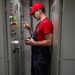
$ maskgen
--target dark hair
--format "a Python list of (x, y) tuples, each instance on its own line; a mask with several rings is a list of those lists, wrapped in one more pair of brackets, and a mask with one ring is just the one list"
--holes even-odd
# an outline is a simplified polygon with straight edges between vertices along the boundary
[(43, 9), (39, 9), (44, 13), (45, 13), (45, 8), (41, 8)]

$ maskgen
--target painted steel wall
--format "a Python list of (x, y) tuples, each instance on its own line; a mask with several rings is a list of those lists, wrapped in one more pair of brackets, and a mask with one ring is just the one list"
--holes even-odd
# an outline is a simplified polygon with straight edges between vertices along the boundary
[[(25, 55), (25, 60), (24, 58), (25, 62), (25, 75), (30, 75), (31, 73), (31, 46), (26, 46), (28, 45), (24, 44), (25, 52), (24, 51)], [(30, 4), (30, 0), (24, 0), (24, 7), (23, 5), (24, 9), (24, 21), (26, 21), (30, 26), (30, 17), (29, 13), (30, 9), (30, 5), (28, 4)], [(24, 29), (24, 38), (30, 37), (30, 35), (27, 29)]]
[(75, 5), (75, 0), (70, 1), (72, 0), (63, 0), (63, 8), (62, 23), (62, 32), (61, 47), (61, 56), (60, 71), (60, 75), (75, 75), (75, 9), (74, 11)]
[[(75, 13), (74, 15), (75, 11), (74, 9), (75, 5), (75, 1), (73, 0), (74, 1), (68, 0), (61, 0), (61, 2), (58, 0), (54, 0), (54, 2), (51, 8), (52, 8), (51, 10), (52, 12), (51, 17), (52, 15), (52, 20), (54, 28), (53, 41), (53, 48), (52, 63), (52, 75), (75, 75), (75, 70), (74, 72), (75, 68), (75, 49), (74, 51), (75, 47), (75, 42), (74, 37), (75, 39), (75, 33), (74, 35), (75, 30), (74, 27), (75, 29), (75, 20), (74, 22), (75, 18)], [(55, 3), (55, 7), (54, 5)]]
[(4, 0), (0, 0), (0, 75), (8, 75), (8, 63), (7, 50), (7, 44), (6, 37), (7, 33), (6, 35), (6, 29), (5, 16), (5, 5), (3, 4), (5, 4)]
[(59, 5), (60, 7), (59, 2), (60, 4), (59, 0), (54, 0), (54, 1), (51, 7), (51, 17), (50, 15), (53, 25), (53, 48), (52, 57), (51, 70), (51, 75), (58, 75), (59, 67), (59, 52), (60, 40), (60, 36), (59, 38), (60, 34), (59, 28), (60, 26), (59, 25), (60, 21), (59, 17), (60, 18), (59, 16), (60, 12)]

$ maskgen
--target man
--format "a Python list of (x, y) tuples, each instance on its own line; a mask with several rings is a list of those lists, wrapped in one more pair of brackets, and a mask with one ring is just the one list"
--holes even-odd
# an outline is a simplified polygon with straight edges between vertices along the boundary
[(51, 56), (50, 51), (49, 47), (53, 45), (52, 44), (53, 40), (52, 42), (53, 36), (53, 27), (51, 22), (47, 17), (45, 13), (45, 8), (43, 4), (41, 3), (35, 3), (32, 7), (32, 9), (30, 13), (29, 14), (33, 16), (34, 16), (34, 18), (38, 21), (39, 19), (39, 22), (37, 26), (36, 27), (35, 32), (33, 32), (31, 28), (28, 24), (29, 23), (24, 22), (25, 28), (27, 28), (29, 31), (32, 37), (33, 38), (25, 39), (25, 43), (28, 45), (31, 45), (32, 47), (32, 64), (31, 71), (32, 69), (31, 74), (34, 75), (48, 75), (48, 68), (50, 60), (50, 54)]

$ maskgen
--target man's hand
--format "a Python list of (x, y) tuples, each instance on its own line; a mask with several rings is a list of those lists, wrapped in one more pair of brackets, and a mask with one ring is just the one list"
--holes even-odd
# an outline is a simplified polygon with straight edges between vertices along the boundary
[(28, 30), (32, 36), (33, 33), (33, 30), (32, 29), (29, 25), (28, 23), (24, 22), (23, 21), (23, 25), (27, 30), (28, 28)]
[(23, 26), (29, 30), (31, 29), (31, 28), (28, 23), (24, 22), (23, 21)]
[(26, 46), (27, 45), (34, 45), (35, 41), (31, 38), (32, 39), (25, 39)]

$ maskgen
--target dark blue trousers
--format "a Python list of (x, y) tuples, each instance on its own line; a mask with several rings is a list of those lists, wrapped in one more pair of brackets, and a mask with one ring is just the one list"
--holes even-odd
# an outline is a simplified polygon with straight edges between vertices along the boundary
[(32, 47), (32, 62), (31, 71), (31, 75), (48, 75), (48, 69), (51, 56), (50, 52), (49, 47), (45, 47), (41, 48), (39, 47)]

